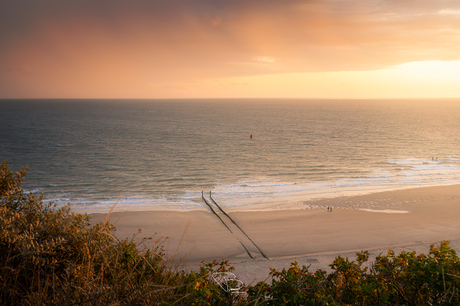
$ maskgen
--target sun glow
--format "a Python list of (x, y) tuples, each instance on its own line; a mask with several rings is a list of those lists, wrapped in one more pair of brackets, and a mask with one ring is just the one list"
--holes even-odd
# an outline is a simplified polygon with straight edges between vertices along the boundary
[(224, 95), (228, 97), (275, 97), (298, 98), (403, 98), (460, 97), (460, 61), (426, 61), (406, 63), (386, 69), (371, 71), (356, 71), (268, 74), (264, 75), (203, 80), (187, 84), (180, 84), (185, 98), (189, 95), (196, 95), (204, 98), (209, 97), (216, 97)]
[(460, 81), (460, 60), (456, 61), (428, 61), (414, 62), (408, 63), (395, 67), (399, 72), (408, 76), (416, 78), (437, 79), (457, 81)]

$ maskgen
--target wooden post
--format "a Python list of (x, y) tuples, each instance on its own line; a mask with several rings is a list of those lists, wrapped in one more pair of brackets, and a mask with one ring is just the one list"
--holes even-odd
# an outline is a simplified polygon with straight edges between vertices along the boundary
[(239, 240), (228, 226), (222, 219), (214, 210), (212, 207), (204, 197), (203, 195), (202, 198), (208, 207), (209, 207), (213, 214), (217, 216), (217, 217), (222, 223), (229, 231), (238, 241), (242, 246), (245, 250), (251, 259), (255, 259), (254, 258), (250, 253), (248, 249), (246, 247), (242, 242), (243, 241)]
[[(243, 230), (225, 211), (221, 208), (211, 196), (211, 192), (210, 194), (210, 198), (211, 200), (222, 213), (239, 229), (251, 242), (254, 246), (258, 249), (262, 256), (268, 260), (270, 260), (263, 252), (255, 243)], [(209, 205), (208, 202), (207, 204)], [(222, 219), (221, 220), (223, 223)]]

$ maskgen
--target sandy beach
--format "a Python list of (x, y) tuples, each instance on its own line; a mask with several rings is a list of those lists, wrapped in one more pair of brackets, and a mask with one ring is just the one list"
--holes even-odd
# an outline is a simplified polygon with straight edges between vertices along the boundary
[[(398, 253), (403, 250), (427, 253), (431, 244), (446, 240), (451, 241), (451, 246), (459, 253), (460, 247), (460, 185), (428, 187), (377, 193), (369, 195), (318, 200), (314, 202), (315, 206), (332, 207), (332, 213), (325, 209), (309, 209), (274, 211), (234, 212), (228, 214), (242, 230), (227, 220), (228, 228), (210, 211), (175, 212), (156, 211), (111, 212), (109, 218), (116, 228), (116, 235), (119, 239), (132, 238), (141, 246), (151, 248), (155, 245), (163, 246), (166, 257), (173, 261), (181, 260), (184, 266), (191, 269), (196, 268), (203, 261), (227, 259), (235, 269), (235, 273), (248, 284), (267, 279), (270, 268), (282, 269), (295, 260), (302, 265), (311, 265), (310, 270), (327, 269), (337, 255), (342, 255), (354, 260), (356, 251), (367, 250), (373, 258), (391, 249)], [(90, 213), (91, 223), (101, 222), (106, 218), (106, 213)], [(375, 208), (364, 210), (356, 209), (359, 203), (375, 204)], [(305, 202), (306, 209), (312, 203)]]

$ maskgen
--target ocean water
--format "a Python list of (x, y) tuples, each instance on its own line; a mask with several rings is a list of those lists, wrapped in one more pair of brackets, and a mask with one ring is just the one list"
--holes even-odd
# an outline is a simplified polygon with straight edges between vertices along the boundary
[(44, 193), (46, 201), (53, 201), (61, 205), (69, 202), (74, 209), (109, 209), (117, 202), (116, 209), (205, 210), (200, 193), (212, 191), (214, 199), (229, 211), (249, 210), (315, 208), (315, 199), (327, 198), (417, 187), (456, 184), (460, 183), (460, 100), (288, 100), (233, 100), (0, 100), (0, 160), (8, 160), (10, 168), (30, 167), (24, 185), (29, 192)]

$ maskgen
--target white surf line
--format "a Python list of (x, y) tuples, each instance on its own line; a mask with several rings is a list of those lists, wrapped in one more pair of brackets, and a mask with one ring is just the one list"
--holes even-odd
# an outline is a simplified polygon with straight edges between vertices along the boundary
[(396, 214), (400, 214), (409, 213), (409, 211), (397, 210), (386, 209), (382, 210), (372, 209), (360, 209), (358, 210), (364, 211), (378, 213), (383, 213)]

